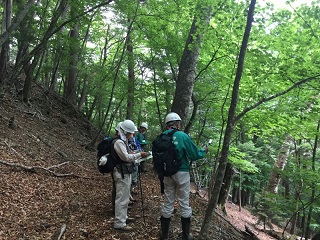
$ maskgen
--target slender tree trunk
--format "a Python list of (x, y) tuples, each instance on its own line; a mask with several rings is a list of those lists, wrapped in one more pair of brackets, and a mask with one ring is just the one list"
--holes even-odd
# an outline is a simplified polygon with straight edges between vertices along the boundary
[(93, 113), (98, 101), (98, 97), (96, 96), (95, 95), (93, 102), (92, 100), (92, 104), (89, 106), (88, 104), (88, 111), (86, 117), (88, 120), (92, 121), (92, 119)]
[(139, 124), (143, 122), (144, 121), (146, 120), (144, 119), (143, 118), (142, 112), (143, 110), (143, 94), (141, 94), (142, 92), (142, 85), (140, 85), (140, 89), (139, 94), (140, 92), (139, 101), (139, 105), (138, 116), (137, 123), (139, 123)]
[[(299, 207), (298, 208), (298, 203), (296, 203), (294, 216), (292, 218), (291, 223), (290, 234), (295, 234), (296, 228), (298, 217), (298, 215), (296, 213)], [(295, 196), (295, 200), (297, 199)]]
[[(78, 23), (75, 23), (70, 31), (69, 44), (69, 64), (68, 75), (65, 82), (64, 89), (64, 95), (63, 93), (64, 98), (68, 101), (74, 106), (76, 106), (77, 100), (77, 88), (78, 68), (79, 54), (81, 49), (80, 45), (79, 36), (79, 27)], [(80, 10), (76, 5), (71, 5), (71, 18), (75, 18)]]
[[(17, 40), (17, 44), (18, 48), (15, 61), (15, 65), (13, 71), (16, 74), (13, 74), (12, 79), (16, 78), (18, 74), (17, 74), (20, 70), (21, 63), (24, 56), (28, 56), (26, 55), (29, 54), (29, 43), (28, 39), (32, 39), (31, 27), (29, 27), (30, 23), (30, 21), (33, 17), (34, 15), (34, 11), (32, 10), (27, 13), (25, 17), (25, 20), (20, 22), (19, 25), (18, 35)], [(24, 2), (20, 1), (17, 1), (17, 7), (19, 12), (22, 12), (24, 7)]]
[(38, 52), (38, 54), (34, 56), (34, 58), (31, 64), (27, 63), (24, 64), (24, 71), (26, 76), (23, 88), (22, 94), (23, 102), (29, 104), (29, 98), (30, 90), (32, 85), (34, 69), (36, 68), (36, 64), (37, 64), (40, 58), (40, 52)]
[(154, 95), (156, 103), (158, 117), (157, 118), (159, 121), (159, 126), (162, 128), (160, 129), (164, 129), (163, 124), (161, 113), (159, 101), (157, 90), (156, 80), (157, 82), (156, 75), (155, 66), (154, 62), (154, 58), (152, 58), (152, 62), (153, 78), (153, 83)]
[(77, 88), (78, 62), (79, 56), (78, 54), (80, 50), (79, 41), (79, 29), (78, 24), (74, 24), (73, 28), (70, 32), (69, 61), (69, 65), (68, 76), (66, 79), (64, 90), (64, 98), (70, 102), (73, 106), (76, 106), (77, 98)]
[(58, 72), (59, 67), (60, 63), (59, 57), (58, 56), (56, 51), (56, 55), (55, 55), (53, 64), (51, 74), (51, 80), (49, 85), (48, 88), (49, 93), (53, 92), (53, 91), (57, 90), (56, 87), (57, 89)]
[[(1, 47), (0, 60), (0, 92), (2, 92), (3, 87), (5, 80), (7, 67), (7, 63), (9, 59), (10, 44), (9, 38), (7, 38), (4, 42)], [(3, 11), (2, 26), (2, 32), (7, 32), (10, 25), (11, 25), (12, 11), (12, 0), (3, 0), (3, 5), (4, 7)]]
[(216, 208), (226, 168), (228, 161), (228, 155), (231, 138), (236, 122), (234, 121), (238, 99), (239, 89), (244, 63), (245, 55), (252, 25), (255, 6), (257, 0), (251, 0), (248, 12), (247, 21), (242, 43), (239, 56), (238, 62), (238, 66), (234, 82), (231, 101), (229, 111), (226, 129), (220, 158), (214, 186), (211, 192), (211, 197), (209, 201), (205, 216), (203, 221), (199, 237), (200, 240), (204, 240), (208, 239), (208, 235), (210, 227), (213, 217), (215, 208)]
[(128, 32), (127, 50), (128, 66), (128, 85), (127, 104), (127, 114), (126, 118), (129, 119), (133, 119), (134, 105), (135, 82), (134, 69), (134, 65), (133, 48), (133, 44), (131, 38), (131, 32)]
[(87, 95), (89, 80), (87, 76), (83, 79), (83, 84), (81, 93), (78, 104), (78, 109), (81, 110), (83, 106), (84, 102), (85, 104), (85, 100), (87, 97)]
[(290, 196), (290, 184), (288, 180), (284, 179), (283, 178), (282, 184), (284, 188), (284, 196), (285, 198), (289, 198)]
[(108, 51), (108, 41), (109, 43), (108, 39), (110, 28), (110, 27), (108, 24), (107, 30), (105, 35), (106, 37), (105, 36), (105, 41), (104, 46), (101, 52), (100, 60), (101, 66), (105, 66), (107, 59), (108, 53), (107, 55)]
[(225, 207), (229, 192), (231, 188), (232, 181), (234, 176), (234, 172), (230, 163), (228, 163), (226, 169), (223, 182), (224, 183), (221, 189), (218, 200), (218, 205), (220, 205), (222, 210), (225, 212), (226, 212)]
[[(58, 91), (57, 87), (58, 73), (60, 72), (58, 72), (60, 65), (61, 54), (63, 53), (63, 46), (62, 39), (61, 35), (57, 35), (57, 38), (56, 43), (54, 48), (53, 61), (51, 73), (51, 81), (48, 87), (48, 91), (49, 93), (53, 92)], [(63, 11), (62, 16), (61, 14), (61, 18), (64, 22), (66, 19), (67, 11)], [(61, 29), (62, 35), (66, 32), (65, 28), (63, 26)]]
[(47, 53), (47, 49), (45, 49), (42, 54), (40, 59), (36, 73), (34, 77), (34, 79), (39, 79), (39, 78), (41, 71), (42, 68), (44, 63), (46, 60)]
[(129, 17), (128, 20), (129, 24), (127, 32), (126, 47), (127, 51), (128, 67), (127, 65), (128, 71), (128, 80), (127, 101), (127, 108), (126, 110), (127, 114), (126, 118), (129, 119), (133, 119), (134, 107), (135, 82), (134, 67), (135, 66), (134, 62), (133, 47), (132, 35), (133, 21), (134, 23), (136, 18), (139, 5), (139, 0), (136, 4), (135, 11), (133, 15), (133, 17)]

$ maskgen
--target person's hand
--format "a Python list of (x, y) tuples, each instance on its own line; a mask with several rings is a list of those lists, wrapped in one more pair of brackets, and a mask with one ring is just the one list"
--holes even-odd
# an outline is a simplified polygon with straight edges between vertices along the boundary
[(146, 152), (141, 152), (141, 157), (144, 158), (148, 156), (148, 153)]

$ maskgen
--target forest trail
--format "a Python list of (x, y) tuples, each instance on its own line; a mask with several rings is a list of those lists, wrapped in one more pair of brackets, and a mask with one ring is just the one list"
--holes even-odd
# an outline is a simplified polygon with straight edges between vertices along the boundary
[[(132, 223), (134, 231), (130, 233), (120, 233), (113, 230), (113, 216), (111, 210), (111, 175), (102, 175), (96, 170), (95, 149), (89, 151), (83, 147), (98, 133), (82, 115), (59, 97), (46, 95), (40, 86), (33, 86), (30, 105), (23, 104), (14, 90), (7, 89), (0, 107), (0, 148), (0, 170), (1, 174), (0, 185), (1, 204), (0, 209), (0, 239), (121, 239), (159, 239), (159, 209), (162, 199), (159, 188), (159, 182), (153, 171), (151, 162), (146, 163), (148, 172), (141, 175), (141, 188), (137, 189), (136, 201), (129, 211), (130, 217), (134, 217), (136, 222)], [(261, 230), (262, 226), (256, 227), (257, 218), (244, 208), (240, 211), (237, 205), (227, 203), (227, 216), (220, 213), (222, 217), (216, 217), (213, 222), (210, 239), (244, 239), (242, 233), (247, 225), (258, 238), (263, 240), (274, 239)], [(196, 239), (199, 233), (206, 208), (207, 201), (196, 193), (191, 195), (191, 204), (193, 209), (192, 226), (192, 232)], [(177, 212), (172, 218), (171, 233), (171, 239), (179, 239), (180, 233), (180, 219)], [(281, 229), (275, 228), (280, 233)]]

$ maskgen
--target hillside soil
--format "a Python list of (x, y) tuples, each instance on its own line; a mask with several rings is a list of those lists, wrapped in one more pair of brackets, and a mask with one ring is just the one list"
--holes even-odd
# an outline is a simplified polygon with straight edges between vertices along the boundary
[[(33, 86), (29, 105), (22, 103), (19, 96), (14, 89), (6, 89), (6, 93), (1, 100), (0, 109), (0, 192), (0, 239), (31, 239), (116, 239), (159, 239), (159, 228), (160, 206), (162, 202), (158, 179), (153, 171), (151, 162), (147, 162), (147, 172), (140, 175), (141, 183), (135, 190), (137, 194), (133, 196), (136, 200), (129, 210), (129, 217), (135, 218), (134, 222), (130, 224), (135, 230), (129, 233), (121, 233), (113, 230), (113, 215), (111, 209), (111, 178), (109, 174), (103, 175), (98, 172), (96, 166), (96, 144), (103, 138), (102, 133), (91, 150), (85, 147), (99, 132), (85, 119), (81, 113), (57, 96), (48, 95), (38, 86)], [(218, 209), (212, 222), (209, 239), (253, 239), (243, 233), (246, 225), (259, 239), (275, 239), (265, 233), (262, 226), (255, 226), (257, 218), (251, 215), (249, 211), (243, 208), (239, 212), (239, 207), (229, 202), (226, 209), (228, 214), (223, 214)], [(206, 209), (207, 201), (203, 194), (193, 189), (190, 201), (193, 209), (192, 226), (192, 232), (196, 240), (199, 233)], [(179, 208), (172, 218), (170, 233), (170, 239), (181, 239), (181, 230), (179, 212)], [(282, 231), (275, 227), (276, 232)]]

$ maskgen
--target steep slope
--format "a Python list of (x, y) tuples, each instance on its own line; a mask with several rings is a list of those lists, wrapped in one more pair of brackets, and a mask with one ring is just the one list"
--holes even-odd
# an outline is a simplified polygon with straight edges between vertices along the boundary
[[(113, 230), (113, 216), (111, 212), (111, 175), (102, 175), (96, 171), (95, 149), (89, 151), (83, 147), (98, 133), (94, 127), (77, 111), (59, 97), (46, 94), (39, 86), (33, 86), (30, 106), (23, 104), (20, 100), (14, 89), (7, 89), (5, 94), (1, 100), (0, 111), (0, 196), (1, 200), (0, 211), (0, 239), (128, 239), (159, 239), (159, 209), (162, 201), (157, 176), (153, 173), (151, 163), (147, 163), (148, 172), (141, 175), (141, 185), (137, 189), (136, 201), (129, 211), (130, 216), (137, 220), (133, 223), (135, 231), (131, 233), (119, 233)], [(256, 219), (247, 211), (238, 212), (236, 205), (228, 204), (228, 216), (220, 217), (214, 220), (210, 239), (251, 239), (243, 237), (244, 226), (248, 225), (252, 229)], [(192, 231), (196, 237), (200, 230), (207, 202), (196, 194), (192, 194), (191, 201), (193, 209), (193, 220)], [(171, 231), (172, 239), (179, 239), (180, 233), (180, 220), (178, 214), (174, 214), (172, 222)], [(255, 229), (260, 239), (272, 239), (265, 234)]]

